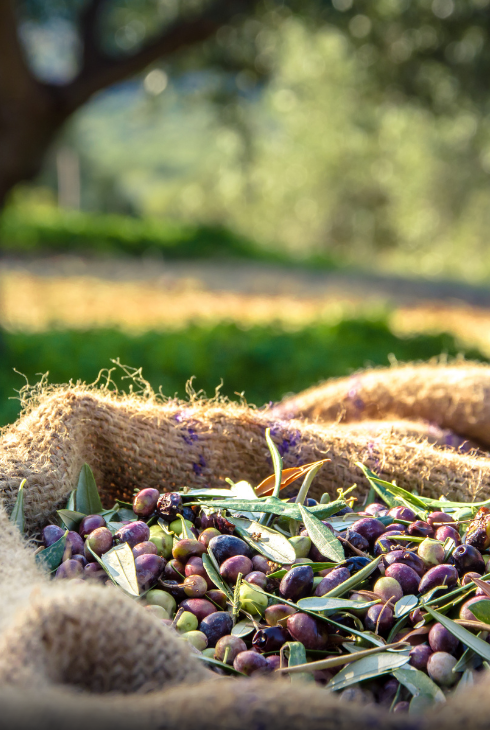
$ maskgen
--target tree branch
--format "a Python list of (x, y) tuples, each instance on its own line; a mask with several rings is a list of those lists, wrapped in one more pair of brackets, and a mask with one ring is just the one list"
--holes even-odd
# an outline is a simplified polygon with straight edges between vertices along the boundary
[[(62, 95), (67, 113), (71, 113), (85, 102), (96, 92), (141, 71), (151, 63), (160, 58), (165, 58), (186, 47), (196, 45), (210, 38), (223, 25), (228, 22), (240, 12), (249, 11), (257, 4), (257, 0), (218, 0), (198, 17), (185, 20), (180, 19), (132, 55), (127, 55), (117, 58), (102, 55), (99, 49), (95, 53), (95, 58), (88, 59), (78, 76), (63, 88)], [(91, 12), (97, 15), (104, 0), (91, 0)], [(89, 24), (89, 35), (93, 33), (93, 24)]]
[(17, 22), (13, 5), (13, 0), (0, 0), (0, 99), (4, 104), (26, 98), (37, 84), (36, 80), (29, 70), (17, 32)]
[(98, 34), (100, 15), (103, 7), (106, 3), (106, 0), (90, 0), (80, 17), (80, 36), (82, 43), (83, 52), (82, 61), (82, 68), (86, 74), (95, 71), (98, 64), (105, 58), (99, 43)]

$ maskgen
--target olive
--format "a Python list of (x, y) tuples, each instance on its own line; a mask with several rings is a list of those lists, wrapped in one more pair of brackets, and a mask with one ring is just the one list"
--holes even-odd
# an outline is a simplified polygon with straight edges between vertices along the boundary
[(297, 565), (289, 570), (280, 582), (279, 593), (282, 597), (292, 601), (296, 601), (303, 597), (307, 596), (312, 590), (314, 574), (312, 568), (308, 565)]
[(163, 576), (165, 580), (177, 580), (185, 578), (185, 565), (180, 560), (174, 559), (170, 559), (166, 565), (164, 571), (164, 576)]
[(442, 564), (433, 567), (423, 576), (419, 584), (418, 590), (421, 594), (440, 586), (446, 586), (450, 587), (456, 585), (458, 578), (458, 574), (456, 570), (452, 565)]
[(199, 536), (198, 540), (205, 545), (206, 549), (208, 547), (211, 539), (220, 535), (220, 531), (213, 527), (211, 527), (202, 531)]
[(295, 613), (287, 618), (287, 629), (294, 640), (302, 643), (306, 649), (324, 649), (328, 640), (328, 636), (326, 628), (322, 622), (321, 628), (314, 618), (308, 614), (300, 613)]
[(267, 575), (271, 570), (271, 566), (268, 560), (264, 556), (260, 555), (256, 555), (252, 557), (253, 571), (259, 571)]
[(158, 589), (151, 589), (146, 595), (146, 600), (149, 605), (156, 605), (160, 606), (166, 610), (169, 615), (173, 615), (176, 610), (176, 602), (172, 595), (166, 591)]
[[(303, 504), (307, 507), (312, 507), (318, 505), (318, 504), (317, 500), (308, 497)], [(297, 499), (297, 495), (292, 497), (287, 500), (290, 503), (296, 503)]]
[[(202, 513), (199, 518), (198, 523), (199, 527), (203, 532), (209, 528), (216, 528), (216, 518), (218, 515), (218, 513), (213, 513), (209, 515)], [(219, 534), (219, 529), (218, 532)]]
[(438, 684), (442, 686), (450, 686), (457, 682), (459, 678), (458, 673), (452, 671), (457, 663), (457, 659), (447, 652), (440, 651), (432, 654), (429, 658), (427, 664), (427, 671), (431, 679)]
[(161, 517), (168, 522), (173, 521), (182, 511), (182, 499), (181, 495), (175, 492), (168, 493), (164, 493), (158, 498), (156, 506), (157, 511)]
[(347, 506), (345, 506), (336, 512), (331, 516), (339, 517), (337, 516), (342, 516), (346, 514), (350, 514), (354, 511), (351, 507)]
[(222, 611), (216, 611), (206, 616), (200, 623), (199, 628), (207, 637), (209, 647), (214, 647), (219, 639), (231, 633), (233, 626), (233, 621), (232, 617), (229, 613)]
[(471, 605), (483, 600), (490, 600), (484, 596), (474, 596), (464, 603), (461, 607), (459, 615), (460, 619), (469, 620), (473, 621), (478, 620), (475, 615), (471, 611)]
[(408, 535), (419, 537), (426, 537), (430, 538), (434, 537), (434, 531), (433, 527), (426, 522), (421, 520), (417, 520), (408, 526), (406, 531)]
[(194, 524), (196, 521), (197, 516), (192, 507), (187, 506), (183, 506), (182, 511), (182, 515), (184, 519), (185, 520), (190, 522)]
[(364, 624), (367, 630), (376, 632), (382, 635), (388, 633), (394, 623), (394, 615), (392, 610), (388, 605), (376, 604), (368, 609), (364, 622)]
[(388, 536), (389, 533), (384, 533), (386, 534), (376, 540), (373, 546), (373, 553), (374, 557), (378, 557), (382, 555), (389, 553), (397, 546), (396, 539), (389, 539)]
[(192, 612), (184, 611), (176, 617), (175, 628), (181, 633), (185, 633), (189, 631), (193, 631), (197, 630), (198, 626), (198, 620), (196, 616)]
[(81, 536), (77, 533), (73, 531), (69, 531), (66, 536), (66, 550), (70, 551), (71, 555), (84, 555), (84, 542)]
[(157, 554), (158, 554), (168, 560), (171, 556), (173, 544), (173, 536), (163, 531), (160, 525), (152, 525), (150, 528), (150, 534), (149, 541), (153, 542), (157, 549)]
[[(273, 654), (275, 655), (270, 655), (266, 657), (271, 672), (275, 671), (281, 667), (281, 660), (280, 655)], [(328, 682), (332, 677), (331, 673)], [(314, 676), (318, 673), (314, 672)]]
[(153, 514), (160, 496), (159, 490), (152, 488), (145, 488), (137, 493), (133, 500), (133, 512), (139, 517), (148, 517)]
[(133, 554), (135, 558), (141, 555), (146, 554), (157, 554), (158, 552), (156, 545), (152, 541), (148, 541), (137, 544), (132, 550)]
[(446, 652), (450, 654), (454, 654), (459, 645), (459, 640), (452, 634), (440, 623), (435, 623), (431, 628), (428, 636), (428, 640), (430, 647), (433, 652)]
[(263, 573), (259, 571), (253, 571), (245, 576), (245, 580), (249, 583), (256, 585), (265, 590), (267, 586), (268, 582), (267, 576)]
[[(482, 589), (483, 588), (478, 587), (475, 593), (475, 596), (483, 596), (488, 597), (488, 593)], [(469, 576), (473, 576), (479, 578), (481, 578), (481, 576), (477, 574), (471, 573), (466, 573), (464, 577), (462, 583), (463, 584), (464, 580)], [(482, 582), (486, 583), (489, 588), (490, 588), (490, 581), (484, 581)]]
[(349, 558), (345, 560), (342, 567), (346, 567), (350, 573), (354, 573), (360, 570), (368, 565), (372, 561), (368, 558), (358, 556), (354, 556)]
[(91, 532), (86, 540), (84, 549), (86, 559), (90, 562), (96, 560), (90, 551), (89, 547), (96, 555), (100, 556), (112, 548), (113, 544), (113, 536), (109, 529), (105, 527), (100, 527)]
[(428, 660), (433, 653), (431, 648), (426, 644), (421, 644), (412, 648), (409, 653), (410, 658), (409, 663), (416, 669), (424, 671), (426, 670)]
[(459, 574), (463, 574), (469, 571), (477, 572), (482, 575), (485, 571), (485, 564), (480, 552), (474, 547), (465, 543), (464, 545), (460, 545), (453, 551), (451, 559)]
[(186, 577), (182, 585), (183, 589), (187, 596), (194, 598), (199, 598), (203, 597), (206, 593), (208, 589), (208, 585), (206, 581), (202, 576), (198, 575), (193, 575)]
[(206, 572), (203, 563), (202, 558), (198, 556), (192, 556), (187, 562), (185, 566), (184, 573), (185, 577), (192, 575), (199, 575), (205, 579), (207, 583), (208, 589), (212, 588), (214, 584), (209, 577)]
[(384, 514), (387, 510), (386, 506), (380, 503), (378, 503), (374, 502), (364, 508), (364, 512), (374, 516), (377, 516), (380, 512)]
[(220, 590), (216, 589), (212, 589), (205, 594), (205, 598), (209, 599), (209, 601), (212, 601), (224, 610), (226, 608), (228, 599), (225, 593)]
[(85, 565), (83, 569), (84, 577), (89, 579), (93, 579), (104, 583), (107, 578), (107, 575), (103, 568), (96, 562), (88, 562), (86, 566)]
[(234, 669), (248, 676), (259, 674), (264, 674), (270, 672), (271, 670), (266, 658), (260, 654), (252, 650), (247, 650), (239, 653), (235, 658), (233, 664)]
[(150, 529), (146, 523), (142, 521), (135, 521), (122, 526), (115, 534), (116, 541), (120, 543), (127, 542), (131, 548), (140, 543), (148, 541), (150, 537)]
[(315, 595), (322, 596), (326, 594), (343, 583), (350, 578), (350, 573), (348, 569), (344, 567), (340, 567), (331, 571), (328, 575), (324, 577), (315, 590)]
[(385, 576), (377, 580), (372, 590), (377, 595), (378, 595), (383, 602), (392, 601), (390, 602), (395, 603), (404, 595), (400, 584), (394, 577)]
[(69, 579), (82, 577), (84, 573), (84, 569), (80, 562), (72, 559), (68, 559), (61, 563), (56, 572), (55, 577), (58, 579)]
[(379, 704), (385, 707), (389, 708), (391, 705), (398, 691), (399, 687), (399, 683), (394, 677), (390, 677), (382, 686), (379, 691), (377, 695), (377, 700)]
[(245, 643), (241, 638), (231, 635), (222, 636), (217, 642), (214, 652), (214, 658), (229, 665), (232, 665), (235, 659), (238, 654), (247, 650), (247, 647)]
[(180, 583), (176, 580), (162, 580), (161, 583), (165, 590), (175, 599), (176, 603), (180, 603), (187, 599), (187, 596), (183, 588), (183, 584)]
[(386, 533), (391, 532), (396, 532), (401, 534), (405, 534), (406, 530), (406, 527), (402, 524), (394, 522), (387, 526), (386, 527)]
[(220, 575), (227, 581), (235, 585), (239, 574), (245, 575), (251, 572), (253, 567), (252, 561), (244, 555), (236, 555), (229, 558), (222, 563), (220, 567)]
[[(472, 578), (481, 579), (481, 575), (475, 572), (470, 571), (466, 572), (461, 580), (461, 585), (463, 586), (474, 583), (473, 582)], [(475, 595), (486, 595), (486, 593), (480, 588), (478, 588)], [(481, 591), (481, 593), (478, 592)], [(486, 582), (488, 581), (483, 581)]]
[(289, 632), (281, 626), (271, 626), (264, 629), (258, 630), (253, 637), (252, 644), (254, 648), (261, 652), (266, 652), (275, 651), (281, 648), (285, 643), (291, 639)]
[(158, 605), (149, 605), (145, 607), (146, 611), (157, 618), (161, 620), (165, 620), (170, 619), (170, 615), (162, 606)]
[(65, 530), (59, 526), (53, 525), (47, 525), (43, 530), (43, 543), (46, 548), (50, 547), (52, 545), (60, 539), (65, 534)]
[(78, 561), (84, 568), (88, 563), (88, 562), (84, 556), (79, 554), (77, 554), (72, 556), (72, 559)]
[(404, 506), (399, 506), (391, 508), (388, 512), (388, 515), (394, 518), (394, 520), (401, 520), (408, 521), (412, 523), (416, 518), (415, 512), (411, 509)]
[(220, 565), (227, 559), (238, 555), (242, 555), (252, 558), (252, 553), (251, 548), (241, 539), (233, 535), (218, 535), (220, 536), (213, 537), (209, 543), (209, 548), (213, 553), (217, 561)]
[(199, 623), (207, 616), (216, 612), (216, 607), (208, 600), (201, 598), (189, 598), (182, 601), (180, 605), (186, 611), (193, 613), (197, 618)]
[(157, 580), (161, 575), (165, 566), (165, 560), (160, 556), (153, 554), (144, 554), (135, 558), (136, 573), (139, 586), (143, 590), (150, 588)]
[(268, 604), (268, 597), (261, 591), (257, 590), (251, 585), (245, 583), (241, 583), (239, 591), (239, 598), (243, 609), (253, 614), (262, 614)]
[(84, 516), (80, 522), (78, 531), (81, 537), (83, 538), (90, 534), (94, 530), (98, 528), (106, 526), (106, 521), (101, 515), (95, 514), (93, 515), (88, 515)]
[(315, 562), (329, 562), (329, 558), (321, 553), (317, 547), (313, 543), (308, 554), (308, 558)]
[(186, 632), (182, 635), (182, 639), (190, 643), (197, 649), (200, 651), (202, 651), (208, 647), (208, 641), (206, 636), (203, 632), (196, 630)]
[(312, 545), (310, 537), (304, 536), (296, 536), (290, 538), (289, 541), (295, 550), (296, 558), (306, 558), (308, 555)]
[(389, 578), (393, 578), (397, 581), (405, 595), (408, 595), (417, 593), (420, 580), (419, 575), (410, 566), (400, 563), (395, 563), (388, 566), (385, 571), (385, 576)]
[(369, 548), (369, 544), (365, 537), (364, 537), (359, 533), (352, 529), (346, 531), (345, 538), (349, 543), (351, 545), (358, 550), (363, 551), (367, 551)]
[(269, 626), (276, 626), (278, 622), (287, 617), (296, 613), (296, 609), (291, 606), (284, 604), (272, 604), (266, 608), (264, 614), (264, 618), (266, 622)]
[(394, 550), (383, 557), (383, 562), (386, 567), (394, 563), (398, 563), (407, 565), (413, 569), (419, 576), (423, 576), (427, 569), (423, 560), (415, 553), (409, 550)]
[(445, 551), (443, 545), (436, 540), (427, 538), (420, 543), (417, 551), (418, 555), (427, 565), (431, 566), (441, 564), (443, 563)]
[(435, 538), (440, 541), (444, 543), (446, 539), (450, 538), (458, 545), (462, 542), (459, 534), (457, 530), (449, 525), (441, 525), (437, 530), (435, 534)]
[(202, 543), (195, 539), (185, 538), (175, 543), (172, 552), (173, 558), (180, 560), (185, 563), (187, 559), (194, 555), (201, 556), (206, 550), (205, 546)]
[(369, 545), (373, 545), (376, 540), (385, 532), (385, 527), (383, 523), (374, 518), (364, 518), (359, 520), (352, 525), (351, 529), (358, 533), (366, 539)]
[(426, 521), (433, 527), (439, 527), (441, 523), (454, 523), (454, 519), (448, 514), (444, 512), (436, 511), (429, 514)]

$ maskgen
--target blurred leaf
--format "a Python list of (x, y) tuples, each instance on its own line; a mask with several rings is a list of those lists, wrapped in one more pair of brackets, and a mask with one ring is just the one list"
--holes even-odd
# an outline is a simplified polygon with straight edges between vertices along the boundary
[(410, 666), (396, 669), (392, 675), (415, 696), (420, 695), (431, 697), (434, 701), (441, 702), (445, 702), (445, 698), (444, 694), (437, 684), (430, 679), (425, 673)]
[[(301, 642), (291, 641), (293, 642), (288, 642), (281, 647), (281, 657), (287, 661), (287, 666), (290, 667), (301, 665), (306, 663), (307, 659), (306, 651), (304, 646)], [(302, 673), (292, 674), (290, 676), (292, 683), (301, 682), (314, 682), (314, 678), (312, 674), (306, 672)]]
[(25, 519), (24, 518), (24, 487), (27, 479), (23, 479), (20, 485), (14, 506), (14, 507), (10, 515), (10, 521), (15, 524), (18, 528), (21, 534), (25, 533), (24, 532)]
[(100, 513), (103, 508), (92, 471), (89, 465), (85, 463), (82, 467), (79, 477), (76, 493), (76, 510), (86, 515)]
[(202, 654), (197, 654), (197, 658), (206, 663), (219, 667), (224, 670), (234, 675), (245, 677), (246, 675), (242, 673), (237, 670), (231, 665), (225, 664), (213, 658), (206, 656)]
[(474, 651), (484, 659), (490, 662), (490, 645), (486, 642), (476, 636), (462, 626), (456, 623), (442, 614), (433, 610), (430, 606), (425, 606), (425, 610), (428, 611), (433, 618), (440, 623), (466, 646)]
[(235, 525), (236, 530), (245, 541), (268, 559), (280, 564), (291, 564), (296, 558), (296, 554), (292, 545), (287, 538), (275, 530), (262, 525), (255, 521), (228, 516), (228, 520)]
[(113, 581), (127, 593), (133, 596), (139, 596), (140, 592), (137, 579), (135, 562), (133, 553), (130, 547), (127, 543), (123, 543), (114, 547), (103, 555), (99, 562), (104, 568)]
[(337, 562), (341, 562), (345, 559), (345, 555), (343, 547), (339, 540), (335, 536), (331, 530), (316, 517), (310, 513), (309, 509), (302, 505), (298, 505), (305, 527), (312, 542), (325, 557)]
[(63, 559), (65, 548), (67, 531), (59, 540), (49, 547), (37, 554), (35, 558), (37, 563), (46, 569), (51, 572), (57, 569), (61, 563)]
[(339, 691), (353, 684), (380, 676), (392, 671), (408, 663), (410, 657), (408, 653), (379, 653), (359, 660), (349, 665), (336, 674), (333, 678), (327, 685), (327, 689), (334, 691)]

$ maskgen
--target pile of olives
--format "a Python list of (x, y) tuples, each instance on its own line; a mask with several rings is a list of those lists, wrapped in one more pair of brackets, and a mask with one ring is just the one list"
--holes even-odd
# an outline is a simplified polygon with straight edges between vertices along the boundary
[[(374, 635), (386, 642), (406, 641), (410, 666), (425, 673), (445, 693), (456, 686), (463, 673), (453, 670), (467, 649), (454, 634), (431, 617), (420, 598), (431, 596), (434, 608), (447, 608), (447, 596), (457, 588), (461, 589), (445, 614), (453, 619), (476, 621), (471, 605), (490, 596), (473, 582), (488, 573), (490, 556), (484, 553), (490, 540), (467, 524), (458, 524), (448, 512), (433, 511), (423, 521), (407, 506), (388, 507), (380, 502), (370, 504), (355, 516), (348, 505), (331, 517), (349, 516), (349, 529), (338, 532), (326, 521), (322, 523), (342, 540), (346, 558), (333, 567), (316, 570), (318, 563), (330, 561), (313, 543), (304, 524), (297, 535), (289, 538), (297, 558), (291, 565), (280, 565), (267, 559), (236, 533), (234, 525), (226, 519), (226, 510), (213, 512), (195, 503), (187, 507), (185, 492), (163, 493), (147, 487), (136, 494), (132, 505), (136, 520), (122, 522), (118, 530), (109, 529), (102, 514), (84, 516), (75, 532), (50, 524), (43, 530), (43, 545), (48, 548), (66, 534), (65, 557), (56, 571), (55, 578), (109, 582), (107, 574), (97, 559), (116, 545), (126, 542), (133, 554), (142, 607), (190, 643), (215, 671), (254, 676), (269, 674), (287, 666), (282, 647), (293, 641), (303, 645), (308, 662), (348, 653), (343, 645), (349, 642), (363, 649), (373, 647), (362, 638)], [(366, 702), (376, 702), (398, 713), (409, 709), (410, 692), (388, 673), (342, 690), (342, 696)], [(370, 576), (342, 597), (358, 602), (359, 608), (327, 613), (330, 623), (296, 605), (303, 597), (324, 597), (379, 557), (379, 561)], [(309, 677), (326, 686), (343, 666), (314, 670)], [(396, 604), (405, 596), (413, 596), (416, 606), (400, 621), (396, 616)], [(219, 571), (219, 583), (203, 562), (203, 555), (211, 555)], [(467, 666), (476, 673), (485, 665), (477, 655)], [(484, 639), (488, 638), (479, 624), (473, 631)], [(470, 543), (476, 533), (479, 548)], [(307, 499), (306, 506), (316, 505), (315, 500)], [(249, 625), (237, 631), (237, 622)]]

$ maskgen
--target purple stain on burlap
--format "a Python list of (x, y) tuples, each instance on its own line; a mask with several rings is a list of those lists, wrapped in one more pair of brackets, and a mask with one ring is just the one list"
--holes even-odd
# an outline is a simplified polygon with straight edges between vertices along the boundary
[(358, 386), (360, 382), (359, 378), (355, 378), (353, 383), (353, 387), (348, 391), (346, 400), (350, 401), (356, 410), (361, 411), (365, 408), (365, 403), (363, 399), (358, 395)]
[(199, 463), (193, 463), (193, 469), (196, 475), (200, 476), (201, 475), (204, 468), (206, 467), (206, 463), (202, 455), (200, 455), (199, 458)]
[(185, 423), (185, 431), (184, 429), (179, 433), (187, 445), (191, 445), (199, 439), (199, 437), (196, 428), (199, 424), (197, 420), (191, 417), (191, 411), (188, 409), (184, 409), (174, 414), (174, 419), (179, 423)]
[[(282, 458), (301, 443), (301, 432), (297, 429), (291, 429), (288, 423), (283, 421), (277, 421), (270, 426), (271, 436), (276, 444)], [(282, 440), (278, 443), (275, 441), (277, 437)], [(268, 459), (271, 464), (272, 460), (269, 454)]]

